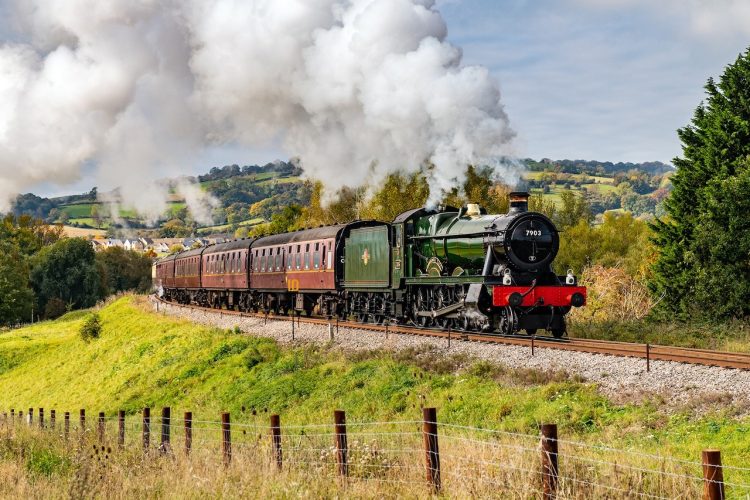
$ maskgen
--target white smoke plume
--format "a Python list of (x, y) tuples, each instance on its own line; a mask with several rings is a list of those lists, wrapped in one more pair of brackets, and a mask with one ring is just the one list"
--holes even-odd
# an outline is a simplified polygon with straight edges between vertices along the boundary
[(220, 205), (219, 200), (201, 190), (197, 184), (188, 182), (183, 179), (175, 186), (175, 191), (184, 198), (187, 206), (189, 207), (193, 217), (197, 222), (207, 225), (212, 222), (212, 211)]
[[(308, 175), (322, 180), (330, 190), (377, 180), (393, 170), (413, 170), (431, 162), (433, 198), (460, 180), (466, 165), (507, 155), (513, 134), (500, 101), (499, 86), (484, 67), (462, 66), (460, 50), (446, 41), (447, 27), (433, 0), (2, 0), (13, 18), (14, 41), (0, 44), (0, 209), (15, 194), (45, 180), (63, 184), (81, 178), (83, 165), (94, 164), (100, 183), (121, 186), (122, 201), (149, 215), (165, 210), (165, 193), (153, 179), (183, 173), (185, 164), (205, 147), (231, 143), (263, 146), (279, 142), (291, 156), (299, 156)], [(203, 201), (193, 200), (190, 209), (198, 212)], [(194, 191), (187, 198), (201, 197)]]

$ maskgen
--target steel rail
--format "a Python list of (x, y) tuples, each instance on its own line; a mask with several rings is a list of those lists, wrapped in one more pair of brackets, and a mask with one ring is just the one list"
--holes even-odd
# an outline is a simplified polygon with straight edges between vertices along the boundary
[(382, 324), (364, 323), (314, 317), (243, 312), (239, 311), (181, 304), (166, 301), (159, 297), (153, 296), (159, 302), (167, 305), (235, 316), (278, 321), (297, 321), (301, 323), (324, 325), (334, 324), (340, 328), (419, 336), (488, 343), (522, 346), (533, 346), (543, 348), (625, 357), (641, 358), (649, 361), (667, 361), (735, 369), (750, 370), (750, 354), (742, 353), (650, 344), (577, 338), (557, 339), (550, 337), (533, 337), (524, 335), (510, 336), (460, 330), (442, 330), (395, 324)]

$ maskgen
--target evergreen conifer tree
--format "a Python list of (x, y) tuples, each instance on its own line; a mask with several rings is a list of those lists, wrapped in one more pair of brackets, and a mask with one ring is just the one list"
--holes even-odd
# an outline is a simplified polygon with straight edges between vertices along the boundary
[(666, 202), (667, 217), (654, 223), (655, 241), (660, 253), (654, 267), (654, 275), (650, 285), (658, 301), (657, 311), (663, 314), (710, 319), (750, 316), (750, 48), (726, 68), (717, 83), (710, 78), (706, 86), (706, 100), (698, 106), (690, 124), (678, 131), (683, 150), (683, 155), (674, 160), (677, 171), (672, 178), (674, 188)]

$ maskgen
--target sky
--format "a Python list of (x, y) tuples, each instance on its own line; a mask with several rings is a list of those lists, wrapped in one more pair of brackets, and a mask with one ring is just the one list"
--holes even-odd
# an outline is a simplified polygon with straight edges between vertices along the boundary
[[(703, 87), (709, 77), (719, 77), (724, 67), (750, 46), (750, 0), (438, 0), (438, 5), (447, 25), (449, 41), (462, 49), (465, 64), (487, 66), (500, 85), (501, 99), (516, 135), (512, 149), (518, 158), (585, 159), (607, 161), (670, 161), (681, 152), (676, 129), (686, 125), (703, 97)], [(255, 149), (230, 145), (212, 148), (193, 158), (185, 174), (199, 174), (225, 164), (261, 164), (291, 155), (272, 145)], [(86, 191), (92, 187), (91, 179), (85, 178), (63, 186), (48, 182), (40, 183), (31, 191), (48, 196)], [(11, 40), (0, 25), (0, 39)], [(84, 175), (94, 167), (83, 168)], [(0, 0), (0, 17), (4, 6)]]
[(669, 162), (682, 151), (675, 130), (688, 124), (696, 107), (704, 97), (703, 87), (709, 77), (718, 77), (726, 66), (750, 46), (750, 0), (462, 0), (445, 2), (440, 6), (449, 26), (449, 39), (463, 48), (466, 63), (487, 65), (499, 82), (511, 125), (517, 132), (518, 155), (522, 157), (562, 159), (582, 159), (637, 162), (654, 160)]

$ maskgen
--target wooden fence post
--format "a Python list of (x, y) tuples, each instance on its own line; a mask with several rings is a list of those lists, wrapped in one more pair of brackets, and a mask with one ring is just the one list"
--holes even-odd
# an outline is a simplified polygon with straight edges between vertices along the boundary
[(19, 422), (23, 423), (23, 411), (21, 410), (19, 410), (18, 415)]
[(221, 414), (222, 430), (222, 449), (224, 464), (226, 466), (230, 466), (232, 457), (231, 444), (231, 436), (230, 417), (230, 413), (226, 412)]
[(85, 430), (86, 417), (85, 416), (85, 409), (80, 409), (79, 416), (80, 433), (83, 434)]
[(70, 412), (66, 411), (65, 413), (64, 411), (64, 437), (67, 441), (69, 435), (70, 425)]
[(720, 451), (714, 449), (702, 450), (702, 461), (704, 481), (703, 496), (703, 500), (724, 500), (724, 485)]
[(170, 407), (163, 407), (161, 417), (161, 444), (160, 446), (162, 453), (170, 453), (170, 437), (171, 415), (171, 411)]
[(50, 412), (50, 427), (54, 432), (56, 425), (56, 410), (54, 409), (53, 408)]
[(105, 439), (105, 412), (99, 412), (98, 419), (98, 424), (97, 429), (98, 439), (101, 444), (103, 444)]
[(558, 437), (556, 424), (542, 424), (541, 429), (541, 455), (543, 498), (549, 500), (556, 498), (558, 481)]
[(43, 429), (44, 427), (44, 410), (43, 408), (39, 408), (39, 425), (40, 429)]
[(426, 463), (426, 475), (428, 482), (436, 492), (441, 490), (441, 478), (437, 421), (436, 412), (436, 408), (423, 408), (423, 435)]
[(33, 408), (29, 408), (28, 414), (27, 417), (27, 422), (29, 426), (32, 426), (33, 422)]
[(13, 408), (12, 407), (10, 411), (11, 423), (13, 425), (15, 425), (15, 409)]
[(118, 446), (123, 449), (125, 442), (125, 410), (118, 410)]
[(281, 470), (283, 465), (282, 458), (282, 451), (281, 434), (280, 419), (280, 415), (271, 415), (270, 419), (271, 427), (273, 457), (276, 463), (278, 470)]
[(144, 454), (148, 452), (150, 445), (150, 407), (144, 407), (142, 415), (142, 438), (143, 448)]
[(346, 423), (345, 412), (341, 410), (334, 411), (335, 431), (335, 441), (338, 471), (340, 476), (344, 477), (348, 477), (348, 462), (347, 451), (348, 453)]
[(188, 455), (190, 454), (192, 446), (192, 412), (185, 412), (184, 417), (185, 446), (185, 454)]

